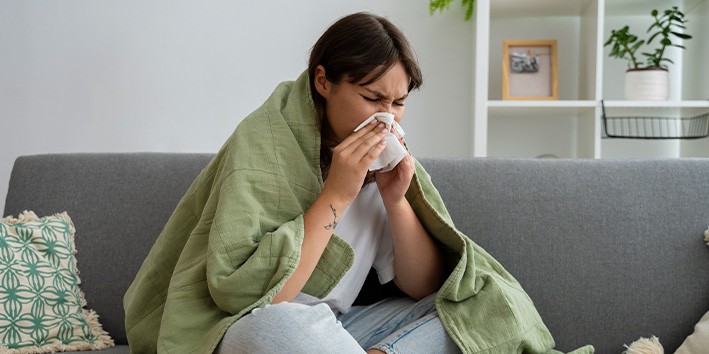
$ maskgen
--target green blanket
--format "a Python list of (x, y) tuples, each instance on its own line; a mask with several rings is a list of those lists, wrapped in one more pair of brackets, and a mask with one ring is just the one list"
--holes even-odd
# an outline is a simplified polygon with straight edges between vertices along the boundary
[[(155, 243), (124, 298), (127, 334), (132, 353), (211, 353), (231, 324), (253, 309), (268, 304), (294, 270), (299, 260), (304, 230), (303, 215), (322, 190), (323, 181), (320, 169), (320, 137), (309, 89), (308, 76), (305, 72), (296, 81), (281, 83), (264, 105), (243, 120), (214, 158), (198, 176), (178, 205)], [(439, 241), (446, 253), (450, 274), (438, 293), (436, 305), (441, 320), (449, 334), (464, 353), (549, 353), (555, 344), (530, 299), (515, 279), (491, 256), (456, 229), (438, 193), (425, 170), (417, 163), (415, 176), (406, 196), (427, 231)], [(333, 236), (303, 292), (322, 298), (334, 287), (351, 265), (354, 254), (352, 248), (338, 236)], [(583, 347), (577, 353), (592, 353), (592, 347)]]

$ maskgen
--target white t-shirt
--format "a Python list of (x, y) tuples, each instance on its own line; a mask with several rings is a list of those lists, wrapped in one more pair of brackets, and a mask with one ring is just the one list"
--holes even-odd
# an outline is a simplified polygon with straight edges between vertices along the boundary
[(384, 284), (394, 279), (394, 258), (391, 231), (382, 199), (375, 182), (365, 185), (355, 199), (342, 215), (334, 231), (335, 234), (350, 244), (354, 250), (354, 259), (353, 264), (340, 281), (325, 298), (321, 299), (301, 292), (292, 302), (310, 305), (325, 303), (336, 313), (344, 313), (348, 312), (361, 289), (371, 268), (374, 267), (377, 272), (380, 283)]

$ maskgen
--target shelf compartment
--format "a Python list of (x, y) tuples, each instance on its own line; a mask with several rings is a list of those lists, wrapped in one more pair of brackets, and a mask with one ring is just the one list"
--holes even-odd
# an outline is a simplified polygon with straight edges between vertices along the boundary
[(558, 64), (557, 68), (559, 100), (589, 100), (597, 98), (596, 83), (597, 39), (595, 35), (599, 26), (598, 16), (600, 0), (537, 0), (533, 1), (505, 0), (489, 1), (490, 10), (484, 21), (488, 23), (489, 43), (477, 49), (482, 53), (487, 53), (489, 67), (479, 75), (487, 75), (487, 100), (498, 100), (502, 98), (503, 78), (503, 62), (508, 58), (502, 58), (502, 45), (505, 40), (538, 40), (553, 39), (557, 41), (558, 55)]
[[(658, 140), (681, 139), (699, 139), (709, 137), (709, 111), (689, 116), (682, 112), (694, 111), (698, 108), (707, 107), (702, 101), (696, 101), (674, 105), (670, 102), (648, 103), (633, 108), (616, 104), (610, 106), (622, 107), (631, 112), (621, 115), (609, 116), (606, 112), (606, 104), (601, 100), (602, 114), (602, 138), (617, 138)], [(654, 110), (652, 114), (642, 114), (642, 111)], [(671, 111), (673, 115), (666, 113)], [(658, 112), (667, 114), (658, 114)]]

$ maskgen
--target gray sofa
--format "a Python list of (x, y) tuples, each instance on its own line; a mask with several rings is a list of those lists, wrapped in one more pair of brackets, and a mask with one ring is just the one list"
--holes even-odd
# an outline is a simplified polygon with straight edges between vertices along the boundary
[[(593, 343), (598, 353), (620, 353), (626, 345), (641, 337), (658, 336), (669, 354), (691, 333), (694, 325), (709, 308), (709, 248), (703, 245), (702, 234), (709, 224), (709, 159), (643, 160), (547, 160), (486, 158), (482, 159), (421, 159), (442, 195), (457, 226), (498, 259), (525, 287), (555, 338), (558, 349), (564, 351)], [(112, 154), (59, 154), (23, 156), (15, 160), (3, 215), (15, 215), (24, 210), (33, 210), (40, 216), (67, 210), (76, 227), (77, 260), (89, 308), (96, 310), (104, 327), (119, 345), (105, 353), (127, 353), (122, 297), (158, 234), (188, 186), (213, 155), (203, 154), (116, 153)]]

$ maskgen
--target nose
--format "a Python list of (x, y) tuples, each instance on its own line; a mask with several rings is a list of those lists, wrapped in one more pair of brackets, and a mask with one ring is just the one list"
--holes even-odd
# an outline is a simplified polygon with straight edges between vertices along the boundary
[(396, 115), (396, 113), (393, 104), (391, 103), (382, 102), (380, 106), (380, 111), (390, 113)]
[(382, 112), (386, 112), (391, 114), (394, 115), (394, 118), (397, 123), (400, 123), (401, 119), (401, 113), (404, 113), (403, 112), (393, 105), (393, 102), (389, 103), (383, 102), (380, 105), (379, 111)]

